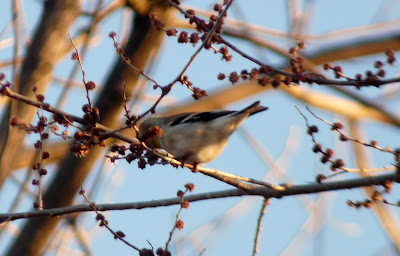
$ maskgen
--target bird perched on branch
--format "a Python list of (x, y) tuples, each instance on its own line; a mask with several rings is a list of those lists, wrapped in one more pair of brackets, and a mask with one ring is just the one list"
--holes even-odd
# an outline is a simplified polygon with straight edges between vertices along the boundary
[(146, 143), (146, 145), (152, 148), (159, 148), (163, 149), (184, 163), (197, 164), (209, 162), (218, 156), (226, 145), (230, 136), (247, 117), (257, 113), (268, 109), (267, 107), (261, 106), (259, 100), (249, 106), (239, 111), (220, 110), (205, 112), (199, 112), (183, 113), (165, 117), (151, 117), (145, 120), (140, 124), (139, 129), (138, 138)]

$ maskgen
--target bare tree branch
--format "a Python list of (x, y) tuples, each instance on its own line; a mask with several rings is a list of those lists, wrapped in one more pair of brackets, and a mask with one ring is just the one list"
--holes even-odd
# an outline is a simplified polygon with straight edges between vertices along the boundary
[[(334, 191), (336, 190), (351, 189), (375, 185), (384, 185), (387, 181), (400, 182), (400, 177), (396, 172), (388, 174), (352, 179), (341, 181), (336, 181), (320, 183), (315, 183), (303, 185), (288, 185), (285, 190), (279, 191), (268, 188), (259, 185), (247, 194), (239, 189), (226, 190), (217, 192), (209, 192), (196, 195), (185, 196), (185, 200), (192, 202), (206, 200), (249, 195), (254, 196), (261, 196), (265, 198), (277, 198), (279, 199), (288, 196)], [(40, 211), (5, 214), (0, 214), (0, 219), (2, 223), (9, 221), (26, 218), (47, 217), (54, 217), (67, 214), (82, 212), (93, 211), (90, 205), (77, 205), (73, 206), (47, 209)], [(182, 202), (180, 197), (173, 198), (130, 203), (108, 204), (97, 204), (95, 208), (99, 211), (138, 209), (162, 207), (179, 204)]]

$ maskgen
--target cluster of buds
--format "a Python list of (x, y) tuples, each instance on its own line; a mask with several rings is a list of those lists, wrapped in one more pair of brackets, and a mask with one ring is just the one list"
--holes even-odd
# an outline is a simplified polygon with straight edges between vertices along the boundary
[(391, 192), (392, 188), (392, 182), (390, 181), (386, 181), (383, 185), (384, 190), (382, 191), (374, 190), (369, 199), (366, 199), (362, 201), (356, 201), (348, 200), (347, 202), (348, 206), (357, 208), (358, 209), (362, 207), (367, 208), (371, 208), (372, 204), (377, 202), (381, 202), (399, 207), (400, 205), (400, 201), (396, 203), (390, 203), (385, 199), (383, 197), (384, 194), (387, 194)]
[(305, 66), (303, 64), (304, 60), (303, 57), (299, 56), (299, 51), (305, 49), (306, 47), (305, 43), (303, 41), (299, 40), (298, 39), (296, 46), (289, 49), (289, 53), (293, 55), (290, 59), (290, 63), (292, 72), (295, 74), (303, 74), (306, 70)]
[(193, 87), (193, 92), (192, 96), (195, 100), (199, 100), (203, 98), (204, 97), (208, 96), (208, 95), (206, 91), (198, 87)]
[[(181, 10), (184, 14), (185, 18), (189, 20), (189, 24), (194, 25), (196, 32), (190, 33), (186, 31), (177, 32), (179, 31), (175, 28), (162, 29), (164, 30), (167, 36), (173, 36), (177, 37), (178, 43), (190, 43), (195, 46), (201, 39), (202, 43), (209, 36), (209, 32), (213, 29), (216, 24), (219, 24), (215, 28), (215, 32), (205, 44), (204, 47), (206, 49), (211, 49), (213, 43), (218, 44), (222, 43), (222, 39), (220, 35), (222, 31), (223, 19), (218, 22), (218, 16), (223, 12), (223, 8), (221, 4), (215, 4), (213, 10), (218, 14), (210, 14), (208, 21), (198, 17), (193, 9), (189, 9), (185, 11)], [(221, 53), (223, 60), (230, 61), (232, 57), (229, 53), (226, 47), (221, 47), (220, 50), (216, 50), (216, 53)], [(156, 15), (154, 14), (149, 16), (152, 23), (157, 29), (160, 27), (159, 24), (164, 24), (159, 20), (158, 20)], [(174, 4), (179, 5), (179, 1), (172, 1)], [(222, 18), (226, 17), (226, 12), (225, 14)]]
[[(15, 117), (11, 118), (10, 123), (11, 127), (15, 127), (19, 129), (19, 130), (23, 130), (27, 132), (28, 134), (35, 133), (42, 133), (44, 130), (48, 125), (48, 121), (46, 117), (41, 115), (38, 120), (36, 124), (37, 125), (31, 125), (33, 124), (28, 125), (25, 123), (20, 121), (18, 117)], [(40, 94), (36, 95), (37, 100), (43, 103), (45, 98), (43, 94)], [(35, 85), (33, 88), (33, 92), (36, 94), (37, 87), (36, 89)]]
[[(334, 66), (328, 62), (323, 65), (324, 70), (331, 70), (335, 73), (335, 78), (344, 78), (349, 81), (356, 81), (355, 87), (359, 89), (362, 87), (373, 86), (377, 87), (382, 86), (381, 79), (385, 77), (386, 72), (383, 68), (385, 63), (377, 59), (374, 64), (375, 71), (367, 70), (364, 75), (359, 73), (355, 75), (355, 78), (351, 78), (346, 76), (343, 71), (342, 67), (338, 65)], [(387, 50), (385, 53), (387, 57), (387, 63), (391, 65), (395, 62), (395, 56), (393, 50)]]
[(323, 69), (326, 70), (331, 70), (335, 73), (335, 78), (344, 78), (348, 80), (349, 81), (356, 81), (355, 87), (359, 89), (362, 87), (373, 86), (379, 87), (380, 85), (380, 79), (379, 77), (383, 78), (385, 75), (385, 71), (381, 68), (384, 64), (380, 61), (376, 61), (375, 66), (378, 70), (377, 72), (373, 72), (369, 70), (366, 71), (364, 77), (363, 75), (359, 73), (355, 75), (355, 78), (351, 78), (346, 76), (343, 71), (342, 67), (338, 65), (334, 66), (330, 63), (326, 63), (323, 65)]
[[(318, 133), (318, 127), (314, 125), (312, 125), (308, 127), (307, 133), (312, 137), (315, 144), (313, 148), (313, 152), (316, 153), (320, 153), (322, 154), (321, 159), (320, 158), (321, 163), (325, 164), (329, 162), (331, 165), (330, 170), (335, 171), (344, 167), (345, 165), (344, 161), (341, 158), (333, 159), (332, 158), (334, 154), (334, 150), (330, 148), (323, 149), (323, 148), (320, 144), (315, 141), (314, 137), (314, 133)], [(344, 126), (340, 123), (336, 123), (331, 127), (336, 127), (333, 129), (340, 129)], [(322, 180), (320, 176), (317, 180)]]
[[(184, 31), (178, 32), (177, 28), (165, 28), (165, 24), (159, 19), (156, 13), (152, 12), (149, 15), (150, 22), (157, 30), (164, 31), (167, 36), (172, 36), (177, 37), (178, 43), (190, 43), (194, 46), (201, 40), (205, 49), (214, 49), (216, 53), (220, 53), (223, 60), (230, 61), (232, 58), (227, 47), (221, 47), (218, 51), (213, 45), (213, 43), (218, 44), (222, 43), (222, 39), (220, 35), (222, 31), (223, 20), (226, 16), (226, 11), (225, 13), (222, 4), (214, 4), (214, 10), (218, 14), (211, 14), (207, 22), (197, 16), (194, 10), (190, 9), (185, 11), (179, 7), (181, 1), (175, 0), (177, 1), (169, 1), (169, 4), (179, 9), (189, 21), (189, 23), (195, 26), (196, 32), (191, 33)], [(193, 85), (189, 80), (187, 76), (182, 76), (178, 81), (188, 87), (193, 92), (192, 97), (196, 100), (202, 99), (203, 97), (207, 96), (207, 92), (201, 88), (195, 87)], [(116, 32), (112, 32), (108, 35), (114, 40), (114, 46), (117, 50), (119, 54), (123, 56), (128, 63), (129, 59), (125, 57), (123, 51), (115, 40)], [(220, 20), (217, 18), (223, 14), (224, 13)], [(154, 90), (160, 86), (155, 85)], [(226, 1), (223, 5), (227, 5)], [(210, 37), (211, 30), (213, 32)]]
[(194, 87), (192, 83), (193, 82), (190, 82), (188, 77), (187, 75), (183, 75), (179, 80), (180, 83), (184, 85), (193, 92), (192, 96), (195, 100), (199, 100), (203, 98), (204, 97), (208, 96), (207, 92), (204, 90), (198, 87)]
[(84, 104), (86, 105), (83, 105), (82, 110), (84, 113), (84, 120), (88, 123), (94, 125), (98, 122), (99, 122), (100, 118), (100, 113), (98, 108), (96, 107), (92, 107), (92, 106), (88, 104)]
[(233, 85), (241, 80), (245, 81), (248, 80), (256, 80), (259, 85), (264, 87), (269, 84), (275, 88), (275, 89), (279, 87), (282, 83), (288, 86), (292, 83), (299, 83), (300, 81), (297, 76), (278, 76), (273, 70), (271, 66), (265, 65), (258, 68), (254, 68), (250, 70), (244, 69), (240, 73), (236, 72), (232, 72), (228, 75), (222, 74), (224, 73), (219, 73), (217, 77), (220, 81), (228, 78)]
[[(43, 151), (43, 142), (49, 138), (49, 134), (45, 132), (41, 132), (43, 133), (40, 133), (40, 140), (38, 140), (34, 143), (34, 147), (40, 151), (41, 153), (41, 161), (33, 164), (32, 169), (38, 173), (39, 177), (43, 176), (47, 174), (47, 170), (43, 167), (42, 161), (50, 158), (50, 153), (46, 151)], [(32, 185), (36, 186), (40, 185), (40, 180), (38, 179), (32, 179)], [(41, 205), (40, 204), (37, 200), (36, 202), (35, 200), (34, 207), (37, 208)]]
[(96, 145), (105, 146), (104, 139), (100, 134), (100, 131), (95, 127), (96, 123), (100, 120), (99, 109), (96, 107), (90, 107), (89, 104), (85, 104), (82, 108), (82, 110), (85, 114), (84, 115), (84, 120), (87, 122), (83, 129), (78, 130), (74, 135), (75, 143), (72, 147), (71, 150), (75, 155), (79, 157), (83, 157), (87, 155), (91, 149), (95, 147)]
[(194, 187), (195, 187), (193, 183), (188, 183), (186, 184), (185, 185), (185, 192), (181, 190), (178, 190), (177, 192), (177, 196), (181, 198), (181, 207), (185, 209), (189, 208), (189, 201), (185, 200), (184, 199), (185, 194), (187, 191), (192, 192), (194, 191)]
[(151, 151), (146, 151), (143, 146), (140, 142), (134, 142), (129, 145), (129, 148), (123, 145), (119, 145), (115, 144), (110, 147), (110, 152), (119, 154), (115, 156), (109, 156), (111, 162), (113, 163), (117, 160), (121, 159), (125, 159), (129, 163), (135, 160), (138, 160), (138, 167), (144, 170), (147, 164), (151, 165), (160, 164), (168, 164), (163, 160), (159, 161), (160, 158)]
[[(180, 208), (178, 213), (176, 217), (176, 219), (173, 230), (171, 232), (171, 236), (175, 229), (180, 230), (181, 230), (184, 228), (185, 224), (183, 220), (179, 219), (179, 215), (180, 215), (182, 209), (188, 209), (189, 207), (189, 201), (185, 200), (184, 195), (185, 197), (185, 193), (189, 191), (190, 192), (194, 191), (194, 187), (195, 187), (193, 183), (188, 183), (186, 184), (185, 185), (185, 191), (179, 190), (177, 191), (177, 195), (180, 199)], [(160, 253), (156, 255), (165, 255), (163, 249), (159, 249), (156, 251)], [(167, 249), (168, 247), (168, 242), (166, 247)], [(170, 255), (171, 254), (166, 254), (166, 255)]]
[[(159, 247), (156, 251), (156, 255), (159, 256), (170, 256), (172, 255), (170, 251), (166, 250), (164, 250), (164, 249), (160, 247), (160, 249)], [(142, 256), (142, 254), (139, 255)], [(144, 254), (143, 256), (145, 256)]]

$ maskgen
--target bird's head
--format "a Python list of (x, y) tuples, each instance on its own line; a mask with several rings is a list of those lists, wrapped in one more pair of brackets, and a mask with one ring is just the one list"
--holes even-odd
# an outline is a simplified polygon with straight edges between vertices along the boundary
[(148, 147), (153, 148), (162, 148), (161, 143), (161, 139), (163, 131), (162, 132), (160, 118), (149, 118), (140, 123), (139, 128), (138, 138), (145, 143)]

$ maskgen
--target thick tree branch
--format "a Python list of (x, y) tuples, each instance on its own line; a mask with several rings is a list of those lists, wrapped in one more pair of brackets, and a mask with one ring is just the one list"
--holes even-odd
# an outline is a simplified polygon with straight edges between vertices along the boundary
[[(342, 181), (325, 182), (320, 184), (316, 183), (301, 185), (287, 185), (285, 190), (279, 191), (261, 186), (257, 186), (247, 194), (241, 190), (235, 189), (197, 194), (198, 195), (185, 196), (185, 200), (192, 202), (214, 199), (243, 196), (247, 195), (256, 196), (261, 196), (265, 198), (280, 198), (288, 196), (326, 192), (347, 189), (351, 189), (375, 185), (384, 185), (387, 181), (400, 182), (400, 175), (396, 173), (391, 173), (382, 175), (351, 179)], [(81, 205), (48, 209), (40, 211), (25, 212), (8, 214), (0, 214), (0, 222), (14, 221), (18, 219), (42, 217), (54, 217), (72, 213), (92, 211), (94, 210), (88, 205)], [(181, 198), (177, 197), (173, 198), (129, 203), (107, 204), (97, 204), (95, 208), (99, 211), (139, 209), (163, 207), (167, 206), (176, 205), (181, 203)]]
[[(68, 154), (60, 165), (52, 182), (47, 188), (46, 192), (43, 197), (45, 204), (45, 208), (54, 208), (63, 207), (71, 204), (82, 183), (103, 151), (101, 147), (94, 147), (84, 159), (75, 157), (72, 152)], [(133, 73), (130, 68), (118, 59), (109, 75), (107, 80), (98, 96), (95, 105), (99, 109), (100, 115), (100, 122), (106, 126), (114, 129), (119, 126), (119, 119), (122, 108), (122, 99), (124, 84), (126, 84), (126, 93), (129, 95), (135, 86), (139, 76)], [(156, 30), (152, 27), (147, 15), (144, 16), (136, 14), (132, 22), (132, 31), (125, 50), (126, 55), (138, 66), (144, 67), (150, 58), (155, 54), (155, 50), (158, 49), (164, 34)], [(43, 247), (51, 236), (60, 219), (52, 218), (45, 219), (36, 219), (28, 221), (22, 229), (19, 237), (14, 240), (7, 255), (40, 255)], [(172, 16), (173, 12), (166, 9), (165, 2), (161, 1), (154, 3), (153, 9), (164, 20), (169, 20)]]
[[(38, 94), (43, 93), (51, 79), (54, 66), (59, 61), (59, 57), (63, 54), (62, 51), (68, 43), (66, 36), (70, 26), (80, 14), (80, 1), (75, 0), (65, 1), (54, 0), (45, 2), (42, 18), (32, 39), (31, 44), (26, 52), (26, 54), (19, 77), (18, 93), (33, 97), (32, 87), (36, 85)], [(11, 106), (8, 106), (4, 113), (0, 126), (0, 187), (8, 175), (14, 161), (10, 161), (17, 153), (20, 147), (21, 143), (14, 143), (17, 141), (23, 141), (24, 134), (11, 129), (9, 131), (9, 122), (11, 115)], [(17, 104), (17, 108), (13, 114), (18, 116), (24, 122), (30, 123), (37, 110), (28, 107), (27, 105), (21, 102)]]

